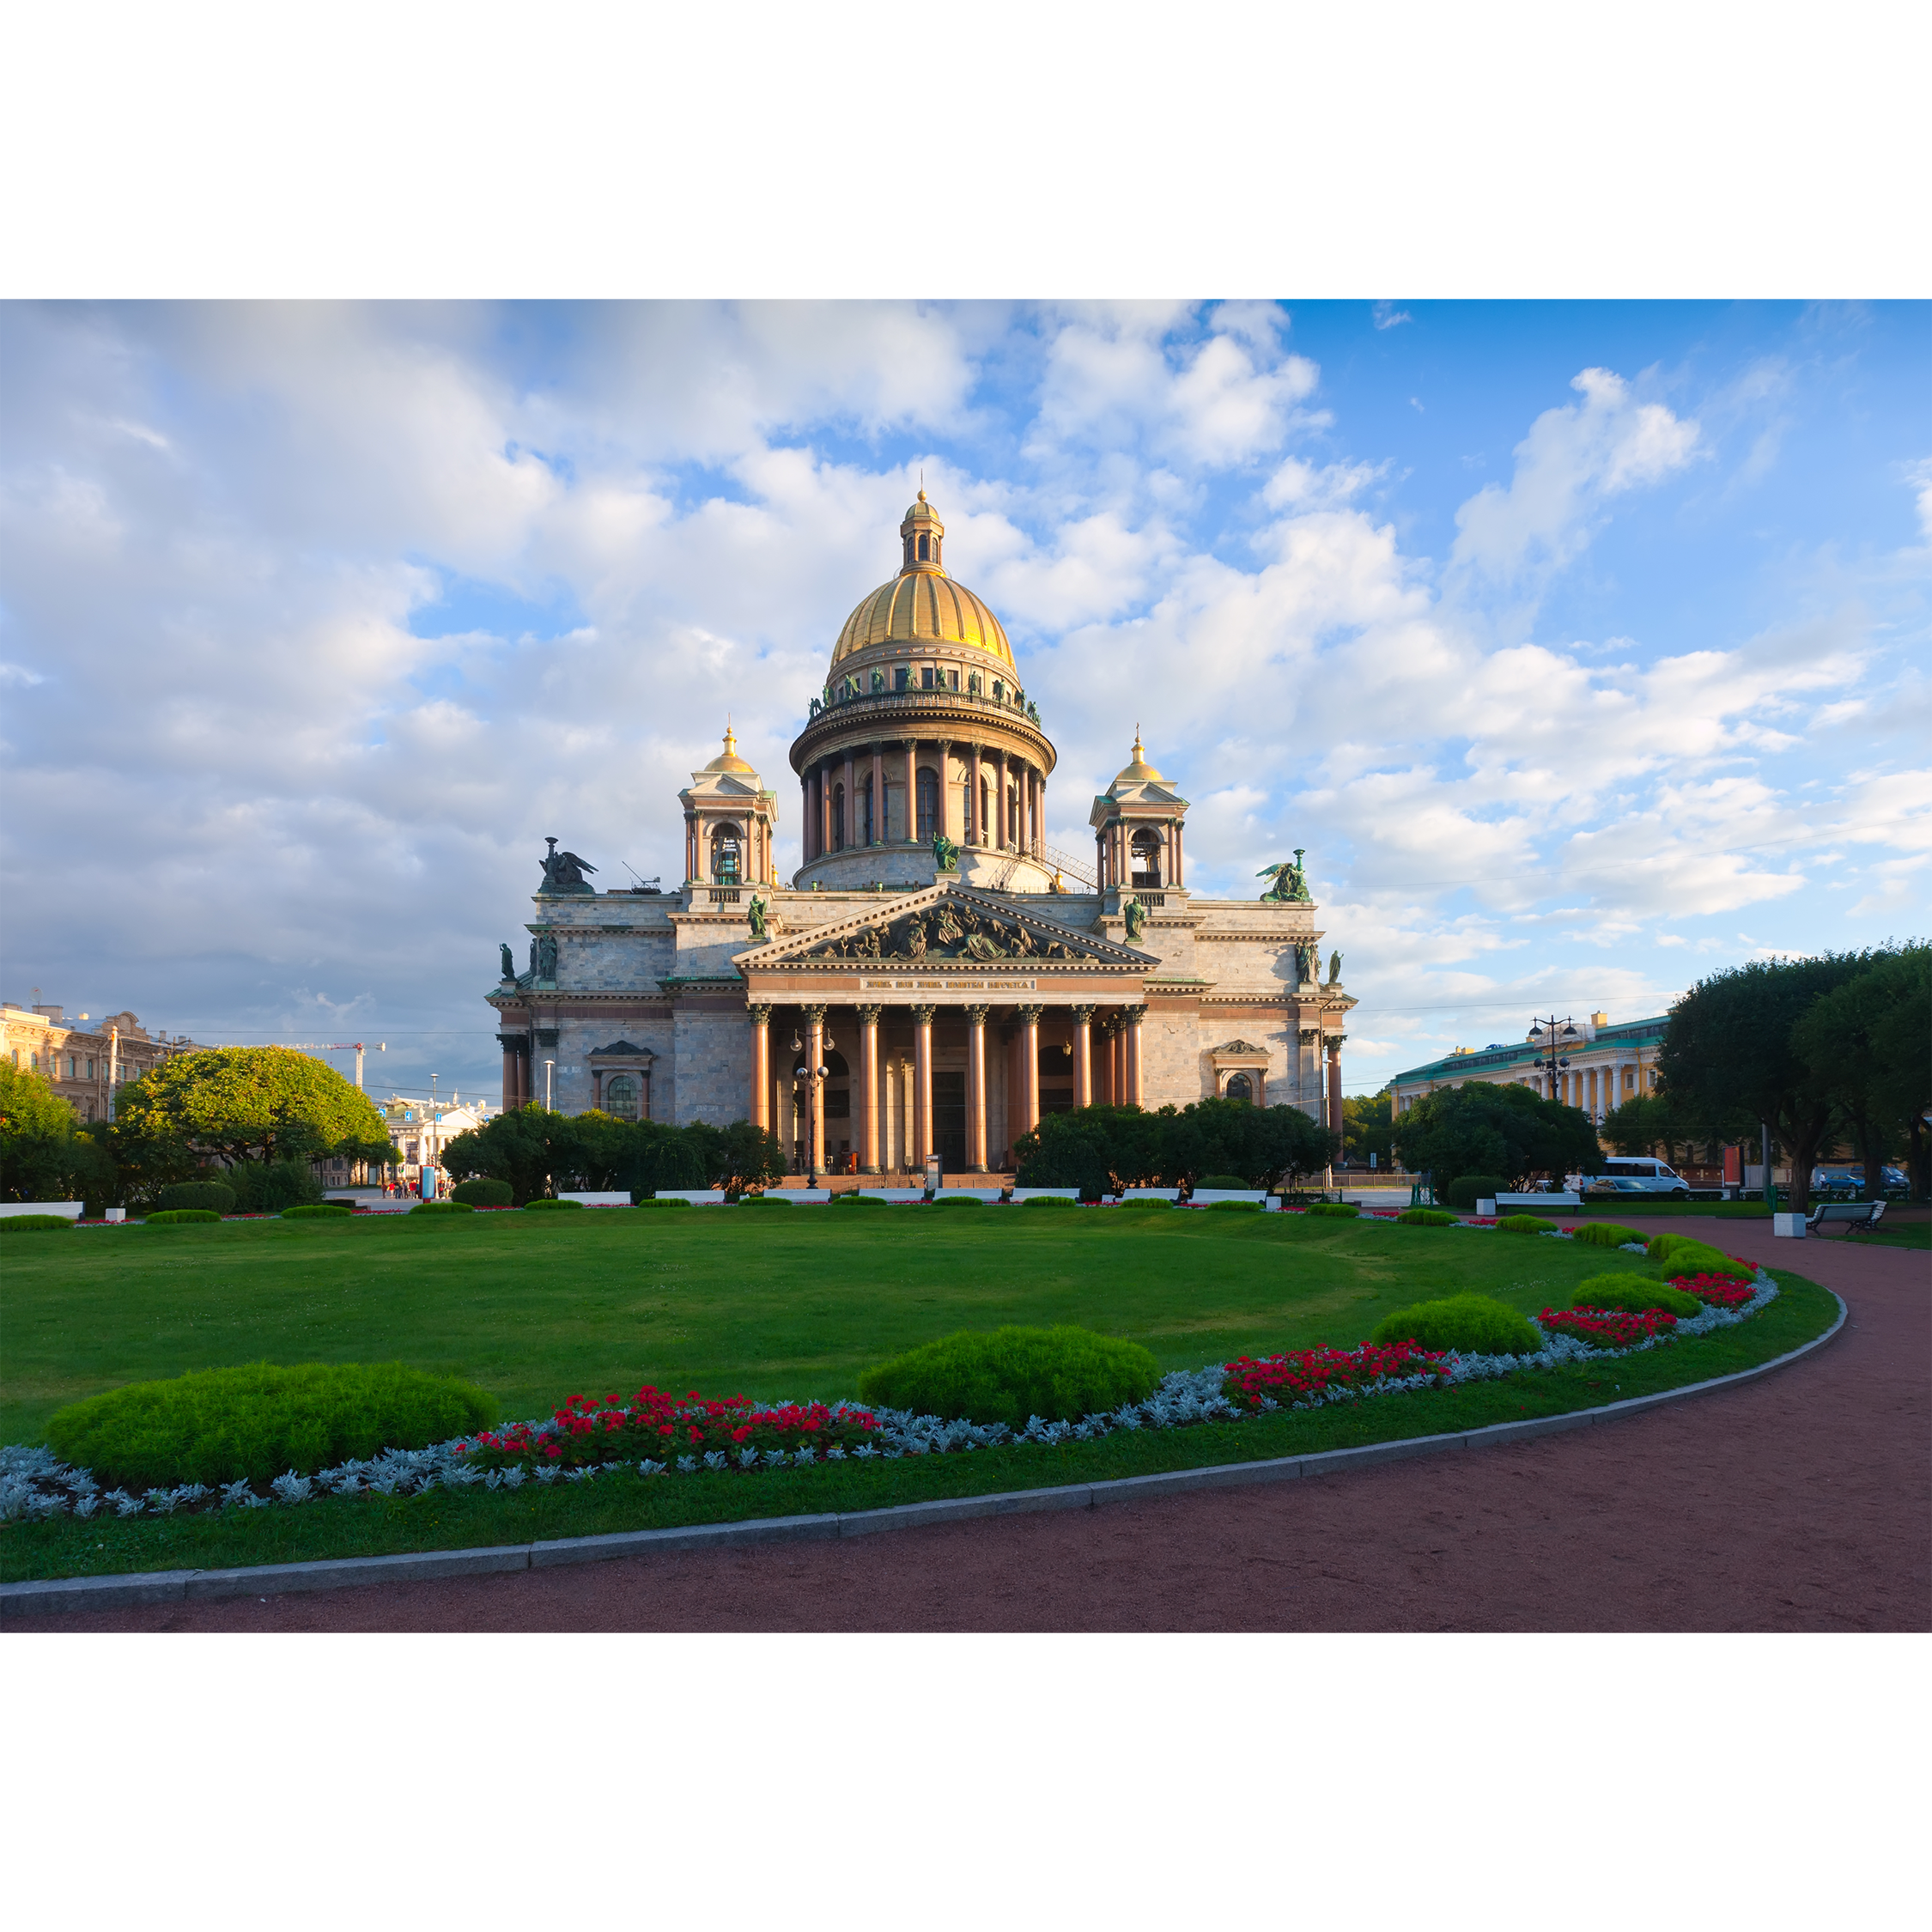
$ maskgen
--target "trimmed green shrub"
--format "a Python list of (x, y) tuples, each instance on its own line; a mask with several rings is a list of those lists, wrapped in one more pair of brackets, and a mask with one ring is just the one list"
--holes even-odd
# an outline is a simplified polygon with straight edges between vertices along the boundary
[(219, 1224), (224, 1217), (213, 1210), (200, 1208), (167, 1209), (145, 1217), (145, 1224), (149, 1226), (197, 1224)]
[(1646, 1238), (1638, 1231), (1615, 1224), (1591, 1223), (1581, 1225), (1572, 1230), (1572, 1238), (1583, 1244), (1609, 1248), (1616, 1248), (1632, 1243), (1643, 1244)]
[(489, 1425), (498, 1416), (495, 1399), (468, 1383), (392, 1364), (319, 1364), (283, 1367), (264, 1364), (191, 1373), (171, 1380), (137, 1383), (84, 1399), (57, 1412), (47, 1426), (48, 1443), (63, 1461), (90, 1470), (103, 1485), (142, 1489), (192, 1482), (213, 1484), (244, 1479), (261, 1485), (291, 1469), (303, 1475), (350, 1458), (368, 1458), (385, 1449), (417, 1449)]
[(1038, 1195), (1029, 1198), (1020, 1205), (1029, 1207), (1072, 1208), (1079, 1205), (1075, 1200), (1063, 1195)]
[(70, 1230), (75, 1224), (64, 1215), (31, 1214), (0, 1217), (0, 1232), (24, 1233), (53, 1231), (58, 1230)]
[(1145, 1210), (1166, 1210), (1175, 1206), (1173, 1201), (1155, 1198), (1138, 1198), (1121, 1201), (1117, 1204), (1121, 1208)]
[(157, 1190), (155, 1199), (156, 1209), (163, 1211), (188, 1208), (209, 1209), (223, 1215), (234, 1212), (238, 1196), (234, 1188), (221, 1182), (205, 1181), (170, 1184)]
[(507, 1181), (492, 1177), (475, 1177), (461, 1182), (450, 1190), (449, 1199), (476, 1207), (507, 1207), (513, 1204), (513, 1189)]
[(1643, 1275), (1632, 1273), (1607, 1273), (1591, 1277), (1577, 1285), (1564, 1304), (1567, 1308), (1590, 1307), (1637, 1313), (1660, 1309), (1682, 1319), (1704, 1313), (1704, 1304), (1695, 1297)]
[(1253, 1191), (1249, 1182), (1239, 1176), (1228, 1175), (1212, 1175), (1200, 1177), (1194, 1184), (1197, 1190), (1237, 1191)]
[(1498, 1218), (1495, 1224), (1499, 1230), (1528, 1234), (1558, 1231), (1557, 1224), (1543, 1218), (1527, 1213), (1517, 1213)]
[(858, 1382), (860, 1400), (941, 1417), (1023, 1428), (1034, 1414), (1049, 1420), (1073, 1421), (1145, 1399), (1158, 1383), (1161, 1373), (1154, 1355), (1140, 1346), (1070, 1325), (1046, 1328), (1005, 1327), (989, 1333), (962, 1332), (920, 1346), (862, 1372)]
[(1702, 1241), (1684, 1236), (1662, 1235), (1646, 1243), (1648, 1259), (1662, 1265), (1670, 1274), (1719, 1273), (1743, 1279), (1751, 1279), (1750, 1265), (1738, 1261)]
[(882, 1207), (887, 1205), (877, 1191), (854, 1189), (834, 1195), (830, 1205), (836, 1207), (861, 1206)]
[(943, 1191), (937, 1194), (931, 1205), (950, 1208), (965, 1206), (981, 1207), (987, 1205), (975, 1195), (955, 1191)]
[(352, 1206), (346, 1203), (299, 1204), (282, 1210), (280, 1218), (348, 1218), (353, 1212)]
[(1464, 1212), (1473, 1212), (1480, 1200), (1494, 1200), (1498, 1194), (1512, 1191), (1510, 1182), (1502, 1176), (1469, 1175), (1453, 1179), (1443, 1194), (1450, 1207)]
[(1370, 1341), (1385, 1346), (1409, 1339), (1425, 1349), (1490, 1354), (1523, 1354), (1534, 1352), (1540, 1346), (1535, 1329), (1526, 1317), (1500, 1301), (1472, 1293), (1421, 1303), (1386, 1317), (1372, 1332)]
[(1343, 1202), (1318, 1202), (1310, 1205), (1304, 1212), (1309, 1215), (1341, 1218), (1352, 1218), (1359, 1217), (1359, 1204)]
[(1261, 1203), (1251, 1201), (1220, 1201), (1204, 1204), (1204, 1212), (1232, 1212), (1246, 1213), (1260, 1213), (1264, 1211)]
[(538, 1197), (526, 1201), (523, 1212), (541, 1211), (584, 1211), (585, 1204), (580, 1201), (549, 1197)]
[(443, 1216), (471, 1214), (477, 1211), (468, 1204), (450, 1200), (439, 1200), (434, 1201), (419, 1202), (407, 1212), (412, 1217), (428, 1215)]
[(663, 1198), (650, 1196), (635, 1203), (635, 1206), (645, 1208), (682, 1209), (689, 1210), (694, 1205), (687, 1200), (673, 1196)]
[(1437, 1209), (1425, 1207), (1412, 1207), (1400, 1212), (1396, 1218), (1400, 1224), (1431, 1226), (1451, 1226), (1459, 1224), (1458, 1218), (1455, 1214)]

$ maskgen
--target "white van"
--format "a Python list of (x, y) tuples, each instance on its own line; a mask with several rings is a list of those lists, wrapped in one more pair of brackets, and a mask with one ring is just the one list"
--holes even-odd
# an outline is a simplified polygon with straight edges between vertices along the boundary
[(1601, 1171), (1584, 1183), (1579, 1176), (1575, 1181), (1599, 1193), (1659, 1194), (1679, 1199), (1688, 1199), (1689, 1184), (1666, 1163), (1651, 1157), (1613, 1156), (1605, 1160)]

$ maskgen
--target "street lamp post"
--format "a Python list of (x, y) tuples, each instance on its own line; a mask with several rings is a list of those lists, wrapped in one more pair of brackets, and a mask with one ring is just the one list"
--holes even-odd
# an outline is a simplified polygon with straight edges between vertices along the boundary
[(546, 1111), (554, 1110), (553, 1103), (553, 1078), (554, 1060), (547, 1059), (544, 1062), (546, 1072)]
[(1540, 1021), (1534, 1023), (1528, 1037), (1541, 1049), (1537, 1064), (1548, 1080), (1550, 1090), (1546, 1097), (1554, 1100), (1559, 1075), (1569, 1069), (1569, 1061), (1564, 1042), (1577, 1036), (1573, 1024), (1567, 1017), (1559, 1027), (1553, 1016), (1546, 1022)]

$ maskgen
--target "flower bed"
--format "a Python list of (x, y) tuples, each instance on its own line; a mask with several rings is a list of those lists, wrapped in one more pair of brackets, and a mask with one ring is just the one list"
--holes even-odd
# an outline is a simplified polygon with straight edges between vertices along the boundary
[[(1528, 1355), (1400, 1352), (1404, 1346), (1303, 1351), (1168, 1373), (1146, 1400), (1074, 1423), (1032, 1418), (1023, 1430), (848, 1403), (758, 1405), (747, 1399), (672, 1398), (647, 1388), (631, 1402), (577, 1397), (550, 1418), (412, 1450), (389, 1450), (306, 1477), (287, 1473), (261, 1494), (245, 1483), (106, 1494), (90, 1472), (65, 1467), (44, 1446), (0, 1447), (0, 1522), (111, 1510), (122, 1517), (188, 1510), (296, 1504), (325, 1495), (412, 1495), (442, 1487), (517, 1488), (526, 1481), (586, 1480), (625, 1468), (653, 1477), (976, 1450), (981, 1447), (1092, 1440), (1121, 1430), (1169, 1429), (1489, 1379), (1573, 1364), (1599, 1363), (1734, 1325), (1765, 1309), (1779, 1292), (1768, 1272), (1758, 1270), (1747, 1300), (1730, 1307), (1712, 1293), (1703, 1314), (1678, 1321), (1586, 1310), (1546, 1310), (1537, 1324), (1543, 1346)], [(1265, 1378), (1249, 1389), (1240, 1380), (1259, 1374)]]
[(1246, 1413), (1266, 1413), (1296, 1400), (1322, 1400), (1342, 1391), (1382, 1393), (1381, 1383), (1394, 1382), (1405, 1388), (1429, 1386), (1449, 1380), (1451, 1372), (1442, 1352), (1425, 1351), (1407, 1341), (1385, 1346), (1366, 1343), (1349, 1351), (1322, 1347), (1256, 1358), (1243, 1357), (1224, 1364), (1222, 1393), (1231, 1404)]
[(720, 1454), (743, 1467), (816, 1459), (820, 1451), (857, 1449), (879, 1425), (870, 1412), (843, 1404), (833, 1408), (821, 1402), (761, 1406), (744, 1395), (706, 1400), (694, 1391), (681, 1398), (647, 1385), (632, 1400), (572, 1395), (547, 1425), (530, 1423), (477, 1435), (468, 1444), (468, 1461), (484, 1471), (519, 1465), (530, 1469), (549, 1465), (568, 1470), (659, 1457), (667, 1461)]
[(1581, 1307), (1564, 1310), (1545, 1309), (1536, 1321), (1544, 1332), (1572, 1337), (1597, 1350), (1620, 1351), (1656, 1338), (1668, 1336), (1676, 1328), (1678, 1317), (1662, 1309), (1639, 1312)]
[(1700, 1274), (1672, 1278), (1670, 1285), (1695, 1297), (1710, 1306), (1728, 1309), (1740, 1308), (1750, 1302), (1756, 1291), (1756, 1284), (1751, 1280), (1741, 1280), (1733, 1275)]

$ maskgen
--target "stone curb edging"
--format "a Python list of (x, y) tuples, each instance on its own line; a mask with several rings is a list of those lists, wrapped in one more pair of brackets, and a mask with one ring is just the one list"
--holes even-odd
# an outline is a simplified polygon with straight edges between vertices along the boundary
[(1349, 1449), (1083, 1484), (923, 1502), (851, 1514), (822, 1514), (537, 1541), (530, 1544), (223, 1569), (150, 1572), (0, 1584), (0, 1620), (52, 1613), (327, 1589), (380, 1582), (422, 1580), (552, 1567), (677, 1552), (769, 1543), (826, 1540), (1014, 1514), (1095, 1508), (1173, 1494), (1334, 1475), (1415, 1456), (1499, 1445), (1612, 1421), (1678, 1400), (1735, 1385), (1788, 1366), (1836, 1339), (1849, 1316), (1846, 1303), (1833, 1291), (1839, 1312), (1829, 1329), (1800, 1347), (1749, 1370), (1571, 1413)]

